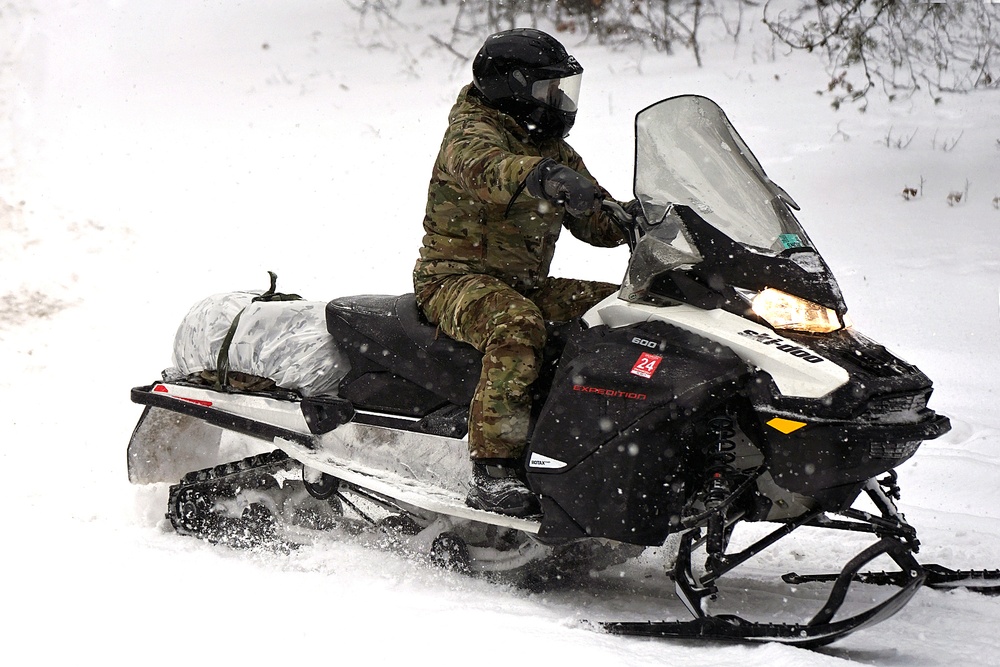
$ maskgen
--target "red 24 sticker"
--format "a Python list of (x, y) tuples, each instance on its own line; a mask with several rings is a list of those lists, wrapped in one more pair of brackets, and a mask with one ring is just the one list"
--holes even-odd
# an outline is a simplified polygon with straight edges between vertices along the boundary
[(642, 353), (630, 372), (635, 375), (648, 379), (650, 379), (663, 358), (662, 356), (647, 354), (649, 353)]

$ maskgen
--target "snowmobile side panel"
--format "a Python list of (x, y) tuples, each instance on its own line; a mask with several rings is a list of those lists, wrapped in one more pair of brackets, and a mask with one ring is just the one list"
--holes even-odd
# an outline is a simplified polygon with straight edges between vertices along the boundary
[[(657, 321), (616, 329), (598, 326), (571, 335), (546, 405), (538, 421), (529, 447), (528, 478), (532, 489), (541, 495), (546, 509), (541, 538), (568, 539), (584, 534), (638, 544), (661, 544), (676, 525), (690, 488), (686, 476), (692, 456), (698, 456), (695, 422), (707, 420), (712, 410), (733, 396), (750, 369), (736, 355), (709, 340)], [(553, 503), (562, 511), (551, 512)]]
[(448, 404), (446, 400), (429, 390), (405, 378), (373, 365), (365, 366), (357, 364), (343, 381), (338, 393), (359, 409), (376, 412), (415, 418), (423, 417)]
[[(167, 383), (133, 389), (133, 401), (154, 406), (162, 413), (179, 413), (183, 423), (209, 429), (219, 427), (253, 436), (280, 448), (305, 465), (402, 503), (422, 510), (535, 533), (540, 526), (537, 521), (514, 518), (473, 509), (465, 505), (471, 469), (467, 443), (460, 439), (349, 421), (323, 434), (312, 434), (299, 401), (246, 394), (231, 393)], [(139, 448), (155, 425), (151, 421), (135, 438), (136, 479), (140, 477), (140, 452), (149, 450)], [(182, 464), (184, 471), (170, 470), (167, 477), (155, 481), (174, 481), (185, 473), (206, 465), (192, 465), (190, 460)], [(256, 413), (266, 415), (268, 422), (256, 421), (250, 415)], [(163, 477), (167, 473), (156, 470), (155, 463), (143, 463)], [(206, 452), (209, 467), (220, 462)], [(145, 472), (144, 479), (155, 473)]]

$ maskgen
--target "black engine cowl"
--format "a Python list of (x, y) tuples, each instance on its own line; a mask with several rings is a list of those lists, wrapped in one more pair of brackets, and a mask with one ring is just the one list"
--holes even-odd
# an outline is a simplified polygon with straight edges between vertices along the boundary
[(553, 540), (592, 536), (650, 545), (660, 544), (677, 525), (690, 490), (689, 474), (700, 467), (689, 464), (697, 446), (696, 425), (738, 392), (750, 369), (728, 348), (659, 321), (617, 329), (600, 326), (571, 333), (545, 408), (533, 433), (527, 460), (528, 479), (532, 489), (541, 495), (544, 518), (538, 537)]

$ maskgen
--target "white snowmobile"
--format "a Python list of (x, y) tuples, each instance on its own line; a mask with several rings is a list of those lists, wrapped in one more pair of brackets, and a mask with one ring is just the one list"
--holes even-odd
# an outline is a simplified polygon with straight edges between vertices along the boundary
[[(413, 296), (354, 296), (315, 304), (271, 290), (206, 299), (178, 329), (174, 362), (161, 381), (132, 390), (132, 401), (146, 406), (128, 446), (129, 476), (134, 483), (171, 482), (167, 515), (178, 532), (240, 546), (287, 540), (297, 527), (315, 531), (353, 521), (392, 533), (440, 563), (479, 573), (607, 566), (671, 539), (678, 546), (670, 577), (694, 620), (601, 624), (611, 632), (633, 635), (777, 642), (819, 646), (897, 613), (922, 585), (965, 586), (993, 593), (1000, 587), (1000, 571), (958, 571), (918, 564), (916, 532), (895, 509), (895, 467), (913, 456), (921, 442), (949, 431), (949, 420), (927, 408), (932, 383), (922, 372), (850, 328), (837, 281), (790, 210), (799, 208), (766, 174), (717, 104), (701, 96), (681, 96), (659, 102), (636, 115), (635, 194), (643, 213), (633, 217), (612, 202), (603, 203), (628, 236), (632, 254), (622, 288), (575, 322), (553, 324), (544, 372), (535, 386), (533, 425), (525, 460), (525, 480), (541, 501), (538, 519), (513, 518), (465, 506), (471, 470), (465, 440), (468, 407), (480, 370), (480, 353), (441, 335), (419, 315)], [(834, 575), (785, 575), (786, 583), (833, 582), (821, 611), (803, 623), (758, 623), (708, 612), (720, 578), (802, 526), (871, 535), (871, 544)], [(895, 586), (893, 594), (862, 611), (839, 618), (847, 592), (858, 582)], [(734, 528), (745, 522), (769, 522), (775, 528), (739, 551), (729, 551)], [(876, 557), (892, 566), (888, 572), (861, 573)], [(863, 494), (875, 505), (875, 514), (852, 507)], [(703, 550), (705, 563), (696, 571), (692, 558)]]

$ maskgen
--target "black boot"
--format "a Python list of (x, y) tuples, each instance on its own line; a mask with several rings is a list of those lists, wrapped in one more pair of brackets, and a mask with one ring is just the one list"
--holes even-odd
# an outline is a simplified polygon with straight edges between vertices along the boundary
[(478, 509), (523, 518), (540, 514), (540, 508), (537, 497), (528, 489), (518, 476), (519, 461), (515, 459), (473, 459), (472, 484), (465, 502), (468, 506)]

